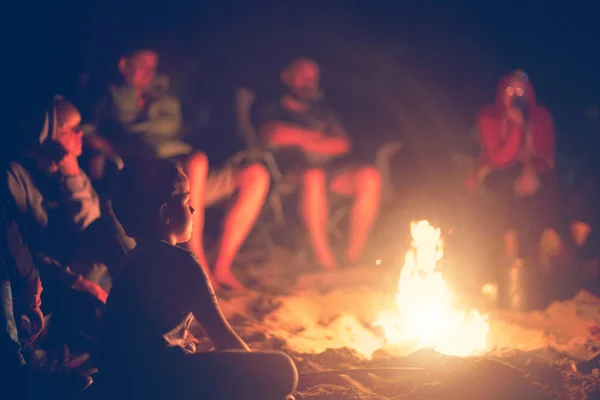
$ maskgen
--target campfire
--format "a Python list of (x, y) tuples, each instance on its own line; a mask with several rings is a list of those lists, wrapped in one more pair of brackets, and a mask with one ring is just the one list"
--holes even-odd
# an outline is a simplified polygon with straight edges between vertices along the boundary
[[(600, 388), (598, 381), (599, 338), (590, 337), (589, 327), (600, 324), (600, 299), (582, 291), (571, 300), (555, 302), (546, 309), (526, 313), (496, 308), (479, 299), (479, 312), (468, 307), (469, 294), (458, 294), (444, 279), (443, 245), (440, 231), (426, 221), (411, 223), (412, 242), (403, 264), (381, 269), (371, 266), (302, 275), (288, 293), (271, 295), (250, 291), (243, 296), (220, 301), (222, 308), (238, 332), (255, 349), (282, 349), (292, 356), (300, 372), (301, 387), (295, 398), (304, 400), (399, 399), (427, 399), (450, 398), (473, 399), (531, 399), (535, 398), (582, 399), (599, 398)], [(390, 293), (387, 282), (398, 282)], [(281, 264), (273, 263), (273, 271), (281, 271)], [(264, 270), (257, 268), (257, 275)]]
[(443, 244), (440, 231), (425, 221), (411, 223), (412, 248), (408, 251), (398, 284), (398, 291), (396, 297), (397, 310), (384, 312), (374, 325), (382, 328), (388, 344), (412, 348), (416, 350), (422, 348), (432, 348), (441, 353), (458, 356), (477, 355), (488, 348), (487, 337), (489, 330), (488, 317), (475, 310), (467, 311), (461, 307), (459, 301), (449, 288), (437, 266), (443, 254)]
[[(251, 324), (247, 328), (253, 335), (258, 328), (264, 335), (285, 344), (286, 348), (300, 354), (319, 354), (330, 350), (351, 349), (364, 359), (407, 356), (421, 349), (431, 349), (442, 355), (464, 357), (510, 350), (533, 351), (551, 347), (558, 351), (582, 359), (595, 355), (596, 342), (588, 333), (588, 326), (599, 325), (596, 319), (600, 312), (600, 300), (583, 291), (573, 300), (554, 303), (544, 310), (521, 313), (496, 308), (481, 298), (477, 298), (478, 310), (466, 307), (478, 292), (459, 294), (444, 280), (443, 245), (440, 230), (425, 221), (411, 223), (412, 242), (405, 258), (405, 264), (383, 269), (367, 266), (325, 273), (306, 274), (298, 278), (289, 293), (275, 296), (257, 292), (249, 292), (244, 296), (221, 301), (221, 306), (227, 316), (239, 315), (246, 320), (261, 320), (259, 325)], [(281, 271), (281, 265), (274, 263), (271, 271)], [(390, 292), (386, 282), (397, 281)], [(256, 273), (265, 276), (262, 269), (257, 268)]]

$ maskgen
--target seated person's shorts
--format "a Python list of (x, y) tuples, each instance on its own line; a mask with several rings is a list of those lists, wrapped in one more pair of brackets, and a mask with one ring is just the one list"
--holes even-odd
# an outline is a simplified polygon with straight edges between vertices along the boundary
[(215, 170), (209, 172), (206, 184), (205, 201), (206, 206), (213, 205), (233, 195), (236, 189), (236, 182), (235, 177), (237, 170), (233, 167), (228, 166), (223, 168)]
[[(205, 205), (208, 206), (214, 205), (228, 198), (234, 194), (236, 190), (236, 175), (240, 167), (235, 166), (225, 165), (224, 167), (216, 169), (209, 169), (205, 190)], [(169, 158), (173, 161), (185, 165), (185, 161), (191, 156), (187, 154)]]

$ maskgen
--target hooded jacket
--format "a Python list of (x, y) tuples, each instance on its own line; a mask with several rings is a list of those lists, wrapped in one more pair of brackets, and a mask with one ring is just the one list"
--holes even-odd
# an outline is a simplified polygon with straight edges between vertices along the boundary
[[(68, 264), (71, 247), (75, 246), (75, 238), (100, 216), (99, 198), (86, 174), (82, 171), (77, 175), (68, 177), (57, 174), (48, 175), (37, 166), (39, 157), (60, 159), (64, 154), (64, 150), (53, 141), (56, 131), (56, 111), (53, 103), (43, 112), (33, 114), (31, 122), (22, 133), (26, 137), (23, 142), (28, 145), (24, 150), (26, 156), (17, 161), (10, 162), (5, 168), (5, 175), (6, 205), (9, 218), (15, 221), (24, 241), (28, 244), (35, 262), (43, 277), (48, 274), (52, 280), (71, 285), (78, 277), (63, 266)], [(40, 131), (40, 124), (43, 117), (43, 125)], [(32, 125), (37, 124), (37, 128)]]
[(546, 108), (537, 104), (534, 89), (530, 81), (526, 81), (526, 87), (529, 110), (529, 120), (524, 129), (510, 124), (507, 119), (503, 98), (507, 85), (514, 75), (508, 74), (502, 78), (497, 88), (495, 104), (486, 107), (477, 115), (477, 127), (483, 149), (480, 160), (480, 165), (493, 169), (502, 169), (515, 164), (525, 141), (525, 135), (528, 131), (531, 135), (533, 151), (533, 163), (538, 173), (543, 173), (553, 168), (554, 163), (555, 135), (552, 117)]

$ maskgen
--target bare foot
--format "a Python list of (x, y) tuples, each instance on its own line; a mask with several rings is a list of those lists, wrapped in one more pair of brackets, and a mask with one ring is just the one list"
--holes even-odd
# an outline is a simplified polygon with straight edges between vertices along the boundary
[(213, 289), (215, 291), (219, 290), (221, 287), (219, 283), (217, 281), (212, 273), (211, 273), (209, 268), (205, 268), (205, 270), (208, 276)]
[(231, 290), (242, 291), (246, 289), (242, 283), (235, 277), (231, 271), (227, 271), (225, 272), (215, 272), (214, 277), (215, 280), (220, 287)]

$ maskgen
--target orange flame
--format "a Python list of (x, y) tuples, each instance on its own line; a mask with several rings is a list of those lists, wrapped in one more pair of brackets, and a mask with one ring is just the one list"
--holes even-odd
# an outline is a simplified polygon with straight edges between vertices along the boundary
[(404, 267), (401, 272), (396, 299), (398, 311), (383, 313), (375, 325), (382, 327), (388, 343), (414, 346), (414, 350), (426, 347), (432, 348), (441, 353), (458, 356), (468, 356), (486, 351), (489, 326), (486, 315), (482, 315), (476, 310), (468, 312), (454, 308), (453, 304), (455, 300), (453, 294), (436, 267), (443, 254), (443, 246), (440, 230), (431, 226), (428, 221), (411, 222), (412, 248), (407, 254)]

